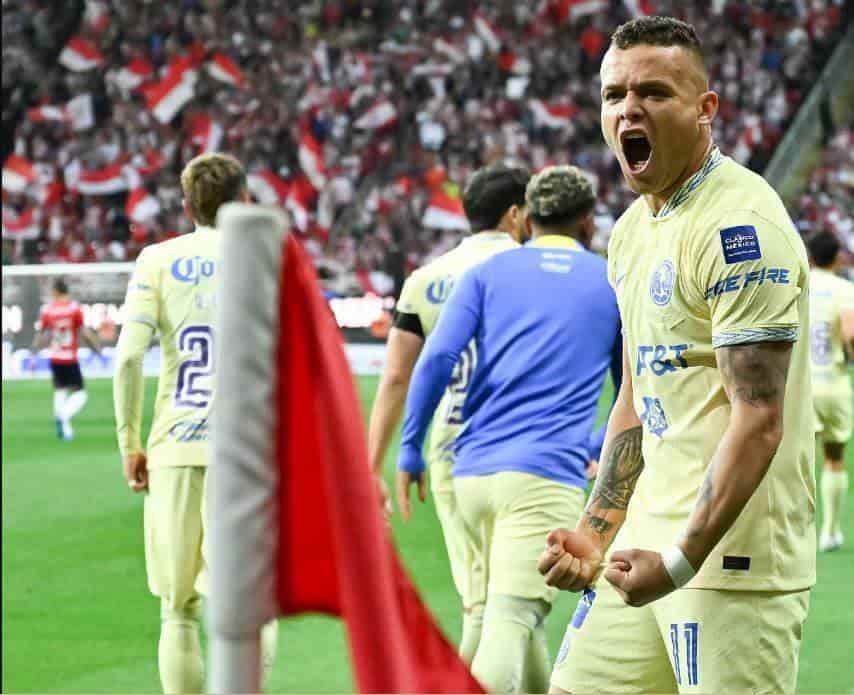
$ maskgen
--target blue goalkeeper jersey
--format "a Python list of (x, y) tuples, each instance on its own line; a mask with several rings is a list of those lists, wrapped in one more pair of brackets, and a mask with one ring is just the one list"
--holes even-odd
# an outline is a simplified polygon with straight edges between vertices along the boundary
[(605, 373), (621, 350), (619, 314), (615, 294), (608, 282), (605, 261), (568, 237), (547, 234), (518, 249), (502, 252), (472, 269), (459, 280), (422, 352), (413, 376), (407, 401), (398, 468), (416, 474), (425, 468), (421, 451), (431, 417), (446, 387), (468, 393), (458, 415), (464, 427), (455, 444), (454, 476), (482, 476), (504, 471), (520, 471), (582, 488), (586, 483), (585, 472), (589, 454), (589, 438)]

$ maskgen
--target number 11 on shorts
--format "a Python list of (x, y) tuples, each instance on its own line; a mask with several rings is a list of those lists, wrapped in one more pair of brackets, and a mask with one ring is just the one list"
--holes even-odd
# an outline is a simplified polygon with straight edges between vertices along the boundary
[[(683, 663), (687, 685), (692, 686), (698, 685), (699, 681), (698, 656), (699, 650), (699, 623), (695, 622), (683, 623), (681, 631), (679, 623), (670, 624), (670, 637), (673, 661), (674, 673), (677, 683), (682, 684)], [(685, 661), (681, 661), (680, 632), (684, 640), (685, 648)]]

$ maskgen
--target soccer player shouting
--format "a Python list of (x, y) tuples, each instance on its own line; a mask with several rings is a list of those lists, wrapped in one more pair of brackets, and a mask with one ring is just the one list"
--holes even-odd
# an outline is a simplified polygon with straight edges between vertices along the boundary
[(605, 261), (584, 248), (592, 235), (595, 198), (591, 184), (576, 167), (549, 167), (531, 179), (526, 189), (526, 225), (534, 239), (523, 247), (499, 253), (460, 277), (416, 366), (407, 403), (399, 464), (398, 493), (406, 505), (409, 485), (425, 473), (421, 447), (431, 418), (462, 354), (468, 351), (476, 356), (474, 369), (466, 374), (467, 394), (459, 409), (459, 421), (464, 424), (456, 441), (453, 471), (454, 492), (467, 535), (486, 571), (487, 593), (482, 636), (472, 663), (472, 672), (490, 692), (542, 692), (547, 688), (550, 667), (543, 624), (557, 592), (545, 584), (535, 568), (545, 533), (557, 524), (575, 523), (582, 511), (589, 453), (588, 439), (604, 377), (620, 344), (617, 302), (608, 284)]
[(821, 232), (810, 238), (807, 244), (812, 268), (810, 284), (810, 341), (814, 407), (818, 434), (823, 443), (824, 453), (824, 467), (821, 485), (823, 519), (818, 548), (824, 552), (837, 550), (844, 542), (841, 528), (842, 507), (848, 488), (848, 475), (845, 469), (844, 450), (852, 432), (852, 392), (846, 364), (846, 353), (854, 355), (854, 284), (838, 276), (840, 243), (831, 232)]
[(699, 40), (692, 26), (670, 18), (647, 16), (618, 27), (601, 65), (601, 129), (630, 187), (640, 196), (615, 224), (609, 248), (609, 277), (617, 293), (624, 334), (624, 379), (610, 419), (598, 479), (576, 530), (554, 530), (538, 565), (548, 584), (576, 592), (594, 582), (611, 543), (615, 548), (597, 586), (599, 593), (580, 630), (574, 631), (552, 676), (553, 692), (794, 692), (802, 630), (815, 577), (814, 461), (808, 343), (809, 273), (805, 249), (779, 197), (762, 178), (719, 153), (710, 136), (719, 98), (709, 88)]
[[(454, 284), (466, 270), (500, 252), (517, 247), (524, 234), (523, 220), (525, 190), (531, 174), (523, 168), (494, 165), (477, 170), (464, 190), (463, 203), (473, 233), (453, 249), (413, 273), (403, 287), (388, 342), (387, 358), (371, 414), (369, 432), (369, 451), (371, 467), (383, 492), (382, 467), (389, 443), (401, 417), (413, 368)], [(448, 554), (454, 583), (463, 603), (463, 625), (460, 655), (470, 665), (480, 639), (486, 590), (482, 565), (467, 539), (455, 497), (452, 478), (453, 446), (461, 425), (459, 409), (465, 396), (475, 357), (473, 350), (467, 349), (462, 356), (454, 378), (449, 385), (432, 427), (428, 455), (431, 465), (430, 483)], [(410, 511), (408, 496), (399, 497), (403, 517), (409, 519)], [(422, 478), (418, 484), (422, 502), (426, 493), (426, 481)]]
[[(219, 206), (230, 201), (249, 201), (245, 173), (237, 160), (224, 154), (203, 154), (187, 164), (181, 176), (185, 211), (196, 226), (195, 232), (145, 248), (138, 258), (125, 301), (125, 321), (118, 343), (114, 390), (115, 412), (119, 445), (127, 485), (135, 492), (147, 491), (144, 507), (145, 551), (149, 588), (161, 601), (161, 627), (158, 655), (161, 683), (165, 693), (201, 693), (205, 681), (199, 634), (201, 598), (209, 589), (204, 549), (206, 476), (209, 454), (209, 417), (214, 395), (214, 306), (219, 255), (219, 232), (213, 227)], [(146, 449), (140, 440), (144, 387), (141, 362), (156, 330), (159, 334), (162, 354), (155, 410)], [(276, 622), (271, 622), (263, 632), (264, 670), (268, 672), (275, 652)]]
[(49, 358), (54, 390), (54, 414), (58, 437), (67, 441), (73, 440), (72, 418), (86, 405), (87, 397), (78, 358), (78, 339), (79, 335), (97, 354), (101, 349), (100, 341), (96, 333), (84, 325), (83, 312), (78, 303), (71, 300), (66, 282), (57, 278), (52, 284), (52, 301), (41, 311), (38, 328), (33, 344), (35, 351), (49, 339)]

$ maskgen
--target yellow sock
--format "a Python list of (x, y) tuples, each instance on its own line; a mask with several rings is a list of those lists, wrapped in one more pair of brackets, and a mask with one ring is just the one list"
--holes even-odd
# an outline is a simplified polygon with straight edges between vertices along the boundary
[(459, 648), (459, 653), (460, 657), (466, 664), (470, 666), (478, 647), (481, 637), (483, 622), (484, 604), (479, 603), (472, 606), (463, 613), (463, 617), (462, 636)]
[(529, 645), (534, 632), (542, 623), (549, 609), (549, 605), (541, 600), (498, 595), (488, 597), (484, 613), (483, 630), (479, 646), (472, 663), (472, 673), (490, 693), (520, 693)]
[(822, 506), (823, 508), (822, 535), (827, 536), (840, 532), (841, 526), (842, 507), (847, 493), (848, 485), (848, 471), (836, 471), (825, 469), (822, 476), (821, 485)]
[(522, 684), (522, 693), (547, 693), (549, 689), (551, 670), (551, 665), (543, 621), (533, 630), (526, 655)]
[(266, 685), (273, 667), (277, 651), (278, 635), (278, 622), (275, 618), (262, 627), (261, 634), (261, 683), (262, 687)]
[(172, 617), (162, 619), (158, 653), (158, 659), (160, 675), (163, 692), (167, 695), (185, 693), (203, 693), (204, 671), (199, 635), (199, 622), (193, 619)]

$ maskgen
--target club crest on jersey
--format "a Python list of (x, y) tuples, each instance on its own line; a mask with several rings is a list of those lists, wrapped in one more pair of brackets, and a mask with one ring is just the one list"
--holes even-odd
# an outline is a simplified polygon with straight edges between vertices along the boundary
[(426, 293), (426, 297), (428, 301), (434, 304), (439, 304), (444, 303), (450, 294), (454, 283), (454, 278), (449, 275), (435, 279), (427, 286)]
[(670, 302), (675, 284), (676, 272), (674, 265), (670, 260), (664, 260), (653, 273), (651, 278), (649, 291), (651, 300), (658, 306), (665, 306)]
[(202, 278), (209, 278), (213, 276), (215, 272), (215, 263), (213, 260), (199, 256), (193, 257), (180, 257), (174, 261), (171, 267), (172, 275), (178, 282), (191, 283), (197, 286)]
[(649, 431), (660, 438), (669, 426), (663, 407), (659, 398), (647, 397), (643, 397), (644, 407), (644, 412), (640, 415), (640, 419), (646, 426)]

